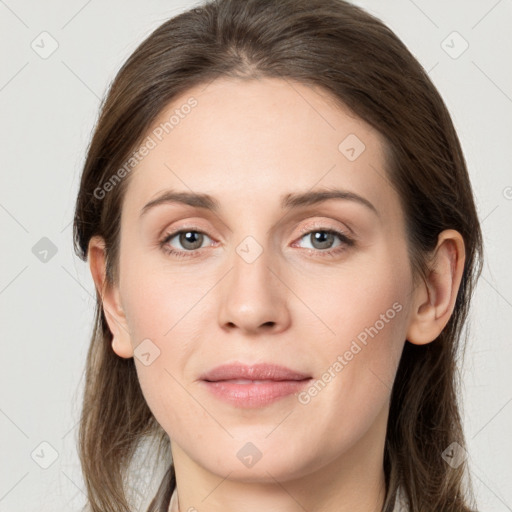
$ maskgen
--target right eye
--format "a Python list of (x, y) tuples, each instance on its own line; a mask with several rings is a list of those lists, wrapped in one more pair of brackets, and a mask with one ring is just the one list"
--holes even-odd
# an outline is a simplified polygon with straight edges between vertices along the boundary
[[(192, 257), (196, 256), (196, 252), (201, 248), (205, 236), (210, 239), (208, 235), (196, 229), (182, 229), (170, 233), (166, 233), (159, 244), (161, 248), (165, 253), (178, 257)], [(178, 242), (184, 247), (184, 250), (178, 250), (168, 243), (172, 240), (177, 237)]]

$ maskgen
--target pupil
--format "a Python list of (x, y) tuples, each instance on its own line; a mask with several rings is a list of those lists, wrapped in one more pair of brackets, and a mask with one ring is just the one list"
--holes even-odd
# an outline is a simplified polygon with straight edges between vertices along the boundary
[[(192, 244), (192, 245), (197, 244), (197, 240), (193, 240), (198, 238), (199, 233), (193, 232), (187, 232), (182, 234), (182, 238), (184, 238), (184, 243), (182, 240), (182, 242), (185, 247), (187, 243)], [(198, 248), (194, 246), (192, 249)], [(200, 247), (201, 243), (199, 243)]]
[(315, 242), (319, 242), (321, 247), (319, 248), (328, 248), (329, 246), (329, 242), (330, 242), (333, 235), (329, 233), (323, 231), (319, 231), (314, 234)]

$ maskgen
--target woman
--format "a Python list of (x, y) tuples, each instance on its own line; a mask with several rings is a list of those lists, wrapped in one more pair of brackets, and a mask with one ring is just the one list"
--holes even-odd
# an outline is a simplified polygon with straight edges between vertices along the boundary
[(77, 200), (74, 227), (76, 251), (89, 265), (97, 290), (96, 320), (87, 362), (86, 385), (80, 431), (80, 454), (91, 511), (130, 510), (128, 479), (136, 448), (149, 438), (160, 440), (158, 459), (169, 467), (147, 511), (240, 510), (321, 511), (471, 511), (475, 507), (466, 473), (464, 437), (459, 412), (455, 361), (473, 290), (481, 269), (482, 237), (464, 157), (448, 111), (424, 70), (389, 28), (359, 8), (339, 0), (217, 0), (186, 12), (162, 24), (138, 47), (119, 72), (108, 93), (89, 148)]

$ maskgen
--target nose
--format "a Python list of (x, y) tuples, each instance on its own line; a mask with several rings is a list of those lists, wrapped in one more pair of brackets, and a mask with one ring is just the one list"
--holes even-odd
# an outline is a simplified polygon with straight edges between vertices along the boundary
[(265, 250), (253, 261), (236, 253), (232, 259), (232, 269), (218, 287), (219, 321), (221, 327), (228, 330), (239, 329), (246, 334), (255, 334), (259, 332), (272, 333), (278, 333), (288, 328), (290, 321), (290, 315), (287, 302), (290, 292), (279, 273), (279, 269), (275, 261), (271, 262)]

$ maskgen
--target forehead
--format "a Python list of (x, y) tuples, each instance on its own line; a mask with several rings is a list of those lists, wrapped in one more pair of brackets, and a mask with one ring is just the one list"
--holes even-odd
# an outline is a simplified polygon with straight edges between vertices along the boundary
[(192, 88), (177, 97), (161, 111), (146, 134), (146, 144), (152, 147), (134, 168), (125, 199), (128, 208), (139, 211), (147, 202), (167, 189), (210, 194), (218, 198), (221, 204), (238, 202), (244, 206), (264, 200), (279, 203), (282, 195), (319, 188), (344, 188), (368, 198), (379, 210), (388, 208), (397, 199), (386, 177), (383, 139), (378, 132), (321, 89), (288, 80), (270, 78), (251, 80), (221, 78)]

